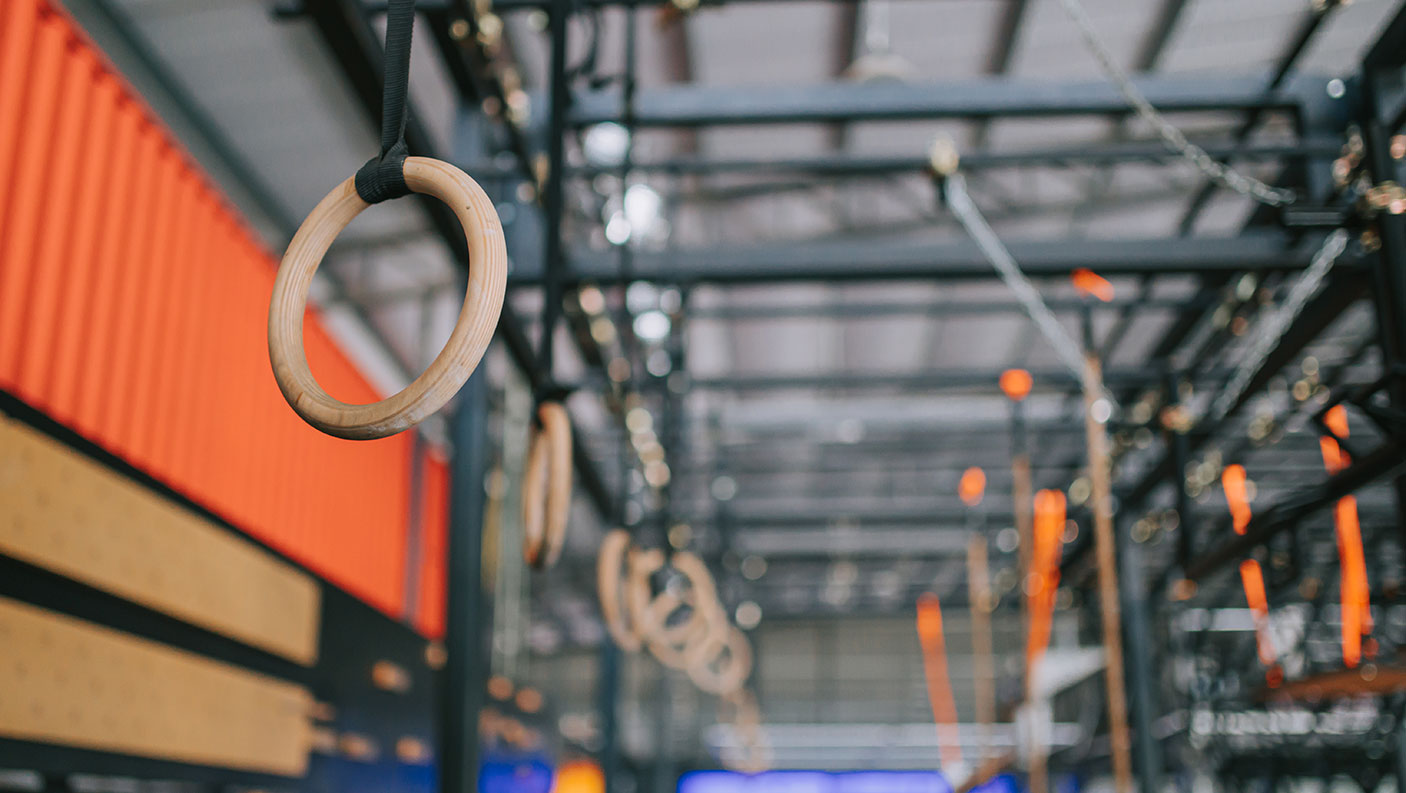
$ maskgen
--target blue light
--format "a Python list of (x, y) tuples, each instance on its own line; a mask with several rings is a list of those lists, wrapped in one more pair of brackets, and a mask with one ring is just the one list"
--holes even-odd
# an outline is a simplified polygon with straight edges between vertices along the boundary
[[(728, 771), (699, 771), (682, 775), (677, 793), (952, 793), (952, 788), (943, 775), (934, 771), (862, 771), (837, 773), (813, 771), (774, 771), (751, 775)], [(989, 787), (984, 787), (985, 793), (1011, 793), (993, 780)]]

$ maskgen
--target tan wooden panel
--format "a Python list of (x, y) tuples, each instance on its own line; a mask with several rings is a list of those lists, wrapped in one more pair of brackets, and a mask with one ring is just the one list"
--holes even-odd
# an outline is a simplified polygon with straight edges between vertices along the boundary
[(316, 661), (321, 591), (308, 575), (169, 500), (21, 424), (0, 418), (0, 552), (306, 665)]
[(311, 740), (311, 695), (302, 687), (12, 600), (0, 597), (0, 713), (0, 736), (199, 764), (295, 776), (305, 773)]

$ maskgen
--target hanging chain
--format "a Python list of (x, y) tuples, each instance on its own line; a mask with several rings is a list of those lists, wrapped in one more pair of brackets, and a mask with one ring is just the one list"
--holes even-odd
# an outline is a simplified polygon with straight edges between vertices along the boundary
[(1084, 357), (1081, 347), (1061, 324), (1044, 301), (1036, 287), (1024, 273), (969, 196), (963, 174), (956, 172), (946, 176), (944, 186), (947, 205), (1024, 308), (1062, 362), (1079, 381), (1084, 373)]
[(1259, 324), (1253, 337), (1242, 349), (1236, 363), (1236, 368), (1227, 384), (1211, 405), (1205, 417), (1217, 421), (1225, 417), (1239, 400), (1275, 345), (1298, 315), (1312, 295), (1317, 292), (1324, 279), (1345, 249), (1350, 235), (1345, 229), (1338, 229), (1328, 236), (1313, 257), (1309, 265), (1292, 285), (1282, 303)]
[(1079, 0), (1060, 0), (1062, 7), (1079, 29), (1082, 38), (1091, 54), (1095, 57), (1105, 75), (1144, 121), (1155, 129), (1168, 148), (1190, 162), (1208, 178), (1226, 188), (1266, 205), (1277, 207), (1293, 203), (1297, 197), (1294, 191), (1269, 185), (1215, 160), (1203, 149), (1190, 141), (1182, 131), (1171, 123), (1147, 100), (1099, 37)]

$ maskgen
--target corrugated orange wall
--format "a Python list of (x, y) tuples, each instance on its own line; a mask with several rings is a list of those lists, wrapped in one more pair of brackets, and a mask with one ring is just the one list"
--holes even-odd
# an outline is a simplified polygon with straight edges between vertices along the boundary
[[(207, 177), (69, 18), (47, 0), (0, 0), (0, 387), (23, 399), (390, 614), (403, 613), (411, 442), (404, 436), (371, 442), (342, 442), (308, 428), (285, 405), (271, 376), (266, 347), (266, 311), (277, 264)], [(305, 328), (308, 357), (328, 391), (349, 402), (373, 401), (379, 396), (311, 314)], [(425, 517), (438, 551), (426, 555), (425, 579), (434, 590), (421, 593), (422, 628), (442, 623), (444, 514), (447, 480), (440, 460), (426, 483)]]

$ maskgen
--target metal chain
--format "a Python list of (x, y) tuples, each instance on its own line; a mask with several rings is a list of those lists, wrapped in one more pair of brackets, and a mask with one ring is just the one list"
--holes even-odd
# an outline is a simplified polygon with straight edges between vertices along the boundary
[(1344, 229), (1338, 229), (1328, 236), (1313, 257), (1309, 266), (1292, 285), (1283, 302), (1259, 324), (1251, 341), (1243, 347), (1236, 361), (1236, 368), (1225, 388), (1212, 403), (1206, 416), (1217, 421), (1225, 417), (1239, 400), (1253, 377), (1259, 370), (1274, 346), (1297, 317), (1311, 296), (1317, 292), (1324, 279), (1346, 247), (1350, 234)]
[(1024, 308), (1064, 364), (1078, 380), (1083, 377), (1084, 365), (1082, 349), (1061, 324), (1043, 300), (1035, 286), (1021, 270), (1008, 250), (998, 237), (970, 198), (963, 175), (959, 172), (946, 176), (945, 189), (948, 207), (977, 245)]
[(1060, 0), (1062, 7), (1079, 29), (1082, 38), (1104, 73), (1139, 116), (1156, 130), (1168, 148), (1190, 162), (1210, 179), (1226, 188), (1266, 205), (1278, 207), (1293, 203), (1297, 197), (1293, 190), (1275, 187), (1238, 171), (1212, 158), (1205, 150), (1188, 140), (1185, 134), (1166, 119), (1142, 94), (1099, 37), (1079, 0)]

